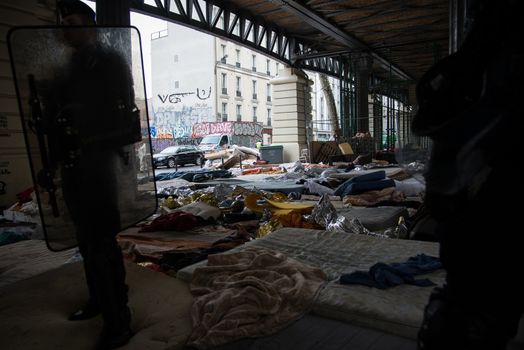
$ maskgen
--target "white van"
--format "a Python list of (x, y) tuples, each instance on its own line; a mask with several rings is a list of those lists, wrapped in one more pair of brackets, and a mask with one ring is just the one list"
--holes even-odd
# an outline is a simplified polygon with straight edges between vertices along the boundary
[(211, 152), (218, 151), (222, 149), (229, 148), (231, 144), (231, 136), (226, 134), (211, 134), (203, 137), (199, 145), (199, 149), (204, 152)]

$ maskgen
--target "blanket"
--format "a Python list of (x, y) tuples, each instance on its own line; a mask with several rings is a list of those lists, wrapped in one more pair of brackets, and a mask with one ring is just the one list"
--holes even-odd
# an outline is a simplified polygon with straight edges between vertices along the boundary
[(194, 297), (191, 313), (193, 331), (189, 339), (188, 345), (201, 349), (212, 347), (241, 338), (268, 335), (280, 330), (309, 310), (317, 293), (326, 280), (325, 274), (319, 269), (305, 265), (280, 253), (265, 249), (250, 248), (240, 252), (225, 254), (209, 255), (207, 266), (197, 268), (193, 274), (190, 289)]

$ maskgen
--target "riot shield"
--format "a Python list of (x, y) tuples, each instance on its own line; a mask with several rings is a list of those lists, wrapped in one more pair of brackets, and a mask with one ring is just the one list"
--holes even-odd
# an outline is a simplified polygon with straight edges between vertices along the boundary
[(76, 233), (82, 230), (91, 234), (115, 233), (153, 214), (157, 208), (156, 190), (154, 181), (140, 38), (138, 30), (132, 27), (46, 27), (15, 27), (8, 33), (8, 45), (28, 154), (45, 237), (49, 248), (55, 252), (77, 245)]

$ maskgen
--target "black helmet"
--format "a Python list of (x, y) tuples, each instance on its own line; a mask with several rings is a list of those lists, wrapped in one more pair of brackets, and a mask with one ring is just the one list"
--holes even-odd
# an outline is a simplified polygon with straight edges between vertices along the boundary
[(95, 24), (95, 12), (86, 4), (79, 0), (60, 0), (57, 4), (57, 10), (60, 17), (62, 19), (68, 16), (76, 14), (85, 16), (89, 18)]

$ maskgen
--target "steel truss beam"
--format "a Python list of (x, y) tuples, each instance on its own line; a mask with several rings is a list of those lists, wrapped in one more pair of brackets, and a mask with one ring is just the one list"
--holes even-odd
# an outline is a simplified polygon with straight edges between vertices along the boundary
[[(140, 0), (131, 0), (131, 9), (137, 12), (186, 26), (206, 33), (215, 35), (236, 42), (291, 65), (290, 58), (294, 49), (291, 45), (296, 45), (297, 39), (292, 38), (285, 32), (270, 23), (265, 23), (262, 19), (253, 17), (243, 10), (224, 6), (219, 2), (215, 2), (211, 0), (200, 1), (196, 0), (155, 0), (155, 6)], [(200, 5), (205, 3), (205, 8)], [(174, 8), (170, 5), (174, 3)]]
[(153, 5), (142, 0), (131, 0), (131, 9), (140, 13), (186, 26), (206, 33), (211, 34), (236, 42), (281, 61), (288, 65), (319, 72), (338, 77), (342, 69), (343, 63), (338, 57), (326, 57), (321, 53), (301, 58), (300, 53), (307, 52), (316, 52), (312, 45), (301, 38), (292, 36), (274, 25), (252, 15), (245, 10), (224, 5), (221, 1), (209, 0), (200, 1), (196, 0), (155, 0)]

